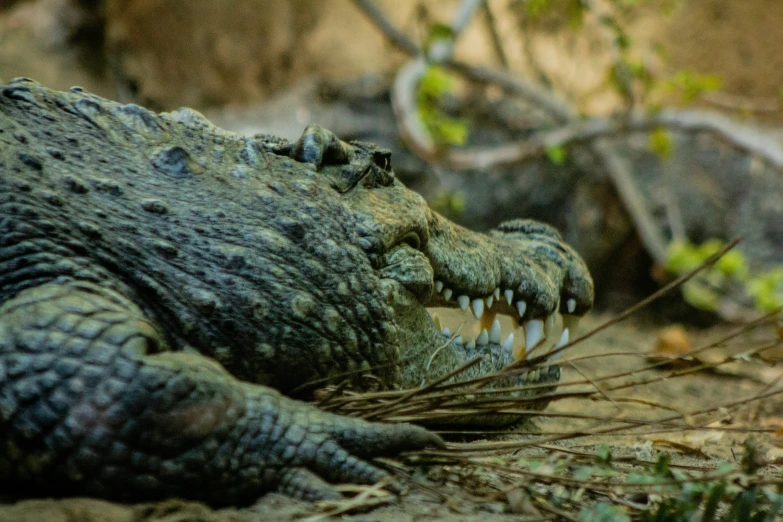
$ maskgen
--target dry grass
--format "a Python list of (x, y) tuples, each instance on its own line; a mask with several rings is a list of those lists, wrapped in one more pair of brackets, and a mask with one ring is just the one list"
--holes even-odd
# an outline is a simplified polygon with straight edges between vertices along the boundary
[[(760, 392), (717, 405), (684, 411), (661, 400), (640, 396), (634, 390), (656, 383), (670, 382), (739, 362), (750, 365), (767, 365), (762, 353), (783, 344), (774, 331), (777, 311), (748, 322), (717, 339), (680, 354), (651, 358), (637, 352), (615, 352), (569, 356), (569, 352), (589, 338), (623, 320), (699, 273), (736, 245), (736, 241), (694, 270), (622, 313), (562, 347), (558, 364), (578, 370), (567, 374), (577, 376), (559, 383), (556, 392), (549, 383), (499, 388), (488, 386), (507, 377), (545, 368), (552, 353), (520, 361), (500, 371), (484, 377), (460, 380), (459, 375), (479, 360), (472, 360), (448, 376), (416, 389), (363, 393), (348, 392), (338, 385), (320, 402), (319, 407), (341, 414), (389, 422), (413, 422), (431, 426), (456, 415), (461, 418), (501, 414), (559, 420), (550, 431), (508, 430), (502, 431), (471, 428), (438, 431), (451, 440), (486, 439), (481, 441), (448, 443), (446, 450), (429, 450), (406, 456), (405, 462), (415, 471), (406, 473), (405, 468), (394, 466), (396, 474), (408, 474), (410, 483), (439, 497), (438, 488), (426, 488), (419, 466), (427, 466), (436, 480), (459, 484), (474, 497), (504, 503), (507, 511), (542, 520), (577, 520), (581, 510), (617, 509), (618, 516), (638, 517), (680, 497), (685, 490), (703, 489), (699, 502), (709, 500), (709, 492), (721, 497), (716, 505), (727, 511), (747, 488), (735, 492), (707, 488), (742, 482), (757, 488), (781, 484), (780, 478), (767, 478), (773, 464), (757, 456), (752, 446), (745, 451), (754, 455), (754, 465), (725, 465), (704, 453), (697, 445), (666, 439), (667, 435), (691, 432), (723, 432), (775, 436), (774, 426), (727, 426), (720, 420), (748, 405), (776, 398), (783, 392), (779, 377), (766, 385)], [(676, 457), (656, 458), (639, 451), (628, 454), (612, 449), (579, 448), (578, 440), (614, 440), (625, 435), (654, 441)], [(770, 338), (740, 353), (703, 363), (699, 355), (759, 329)], [(578, 369), (581, 363), (605, 360), (606, 374), (589, 377)], [(609, 362), (621, 357), (640, 358), (641, 364), (631, 370), (611, 371), (614, 365)], [(566, 400), (578, 406), (567, 409), (544, 407)], [(368, 494), (359, 504), (385, 502)]]

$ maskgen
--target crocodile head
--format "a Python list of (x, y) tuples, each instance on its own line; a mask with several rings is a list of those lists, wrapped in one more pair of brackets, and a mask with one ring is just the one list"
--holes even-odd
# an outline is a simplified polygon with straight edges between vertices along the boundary
[[(389, 151), (359, 142), (349, 144), (339, 141), (331, 132), (312, 125), (286, 152), (296, 160), (315, 164), (341, 196), (342, 203), (356, 219), (357, 240), (379, 278), (387, 302), (394, 311), (388, 342), (398, 348), (400, 361), (402, 386), (418, 386), (448, 373), (475, 357), (484, 355), (481, 363), (471, 368), (467, 375), (483, 374), (500, 369), (536, 349), (538, 354), (568, 340), (578, 321), (593, 305), (593, 284), (585, 264), (552, 227), (530, 220), (516, 220), (504, 223), (488, 233), (473, 232), (450, 221), (431, 210), (420, 195), (407, 189), (395, 176), (391, 167)], [(448, 327), (436, 314), (450, 316), (455, 323)], [(553, 366), (552, 379), (559, 379), (559, 369)], [(452, 308), (455, 312), (437, 312), (437, 308)]]

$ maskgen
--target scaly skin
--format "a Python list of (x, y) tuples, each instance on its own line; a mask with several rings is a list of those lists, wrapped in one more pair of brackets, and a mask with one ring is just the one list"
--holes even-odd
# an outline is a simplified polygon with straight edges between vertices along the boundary
[[(335, 482), (373, 483), (386, 476), (369, 459), (443, 443), (420, 426), (374, 424), (329, 414), (280, 394), (312, 392), (307, 383), (350, 380), (358, 388), (369, 382), (386, 387), (413, 386), (448, 373), (474, 355), (468, 347), (453, 343), (431, 356), (444, 342), (424, 307), (449, 304), (433, 286), (440, 280), (457, 295), (488, 296), (498, 287), (515, 289), (515, 297), (528, 303), (524, 320), (539, 319), (558, 311), (581, 315), (592, 307), (592, 283), (583, 263), (548, 226), (514, 221), (487, 235), (470, 232), (445, 220), (394, 178), (387, 151), (365, 143), (345, 144), (323, 129), (310, 126), (296, 144), (268, 136), (242, 137), (219, 130), (190, 109), (157, 115), (139, 107), (116, 104), (78, 90), (56, 93), (25, 79), (0, 87), (0, 482), (39, 494), (85, 494), (128, 500), (179, 496), (203, 499), (216, 504), (247, 502), (272, 489), (307, 499), (336, 497)], [(492, 342), (486, 359), (472, 371), (482, 373), (502, 368), (511, 358)], [(500, 416), (487, 421), (500, 425), (512, 420)], [(503, 303), (495, 306), (502, 314), (514, 309)]]

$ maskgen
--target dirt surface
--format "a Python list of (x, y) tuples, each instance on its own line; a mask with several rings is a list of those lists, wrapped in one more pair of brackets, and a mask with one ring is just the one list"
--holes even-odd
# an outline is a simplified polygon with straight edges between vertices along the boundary
[[(336, 505), (300, 502), (275, 494), (265, 496), (252, 506), (236, 509), (213, 510), (201, 503), (172, 500), (155, 504), (121, 505), (93, 499), (28, 500), (0, 505), (0, 520), (9, 522), (212, 521), (228, 522), (278, 520), (300, 520), (318, 516), (332, 519), (344, 516), (352, 520), (456, 520), (488, 522), (518, 520), (519, 514), (512, 513), (508, 497), (500, 492), (490, 497), (476, 488), (492, 480), (479, 474), (464, 473), (453, 467), (434, 466), (429, 468), (406, 468), (413, 482), (402, 479), (409, 492), (397, 498), (389, 497), (383, 505), (373, 510), (330, 517)], [(604, 401), (566, 400), (552, 405), (535, 422), (540, 433), (529, 435), (505, 435), (503, 440), (526, 440), (603, 425), (615, 418), (651, 419), (678, 413), (683, 415), (751, 397), (763, 391), (783, 373), (783, 369), (751, 363), (733, 363), (714, 371), (661, 380), (655, 383), (608, 392)], [(709, 428), (667, 433), (645, 428), (636, 433), (626, 430), (616, 434), (575, 438), (557, 443), (574, 451), (595, 452), (599, 445), (607, 444), (615, 456), (633, 456), (654, 462), (662, 452), (668, 452), (675, 463), (713, 467), (738, 455), (750, 429), (775, 427), (783, 423), (783, 401), (777, 399), (764, 402), (754, 402), (740, 408), (720, 410), (711, 414), (709, 419), (699, 418), (699, 424), (737, 431), (718, 431)], [(602, 376), (624, 372), (644, 366), (661, 328), (643, 316), (612, 327), (568, 351), (565, 358), (576, 362), (564, 364), (563, 384), (587, 379), (595, 381)], [(741, 337), (700, 356), (705, 361), (717, 360), (731, 353), (739, 353), (774, 335), (769, 327)], [(699, 330), (685, 327), (688, 342), (695, 348), (710, 343), (732, 331), (730, 326)], [(771, 461), (783, 462), (783, 451), (768, 434), (756, 434), (763, 456)], [(647, 372), (614, 380), (613, 384), (649, 377), (663, 378), (669, 370)], [(586, 318), (583, 325), (586, 332), (611, 317), (599, 315)], [(628, 397), (665, 406), (656, 408), (621, 402)], [(526, 450), (521, 455), (541, 454), (541, 450)], [(581, 419), (569, 416), (586, 414), (595, 418)], [(780, 467), (773, 464), (768, 471), (780, 473)], [(605, 356), (580, 360), (583, 355)], [(559, 390), (574, 389), (566, 384)]]
[(665, 32), (657, 37), (656, 41), (663, 43), (671, 50), (671, 69), (688, 69), (703, 74), (714, 74), (722, 78), (722, 89), (727, 92), (751, 97), (781, 99), (783, 80), (783, 54), (777, 51), (783, 38), (783, 26), (779, 22), (783, 17), (783, 3), (758, 1), (728, 2), (724, 0), (700, 0), (687, 2), (680, 12), (674, 14)]

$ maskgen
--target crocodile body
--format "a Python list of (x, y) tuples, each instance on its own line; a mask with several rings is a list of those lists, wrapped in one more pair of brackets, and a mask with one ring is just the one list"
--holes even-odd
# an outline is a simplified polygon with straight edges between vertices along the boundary
[(0, 481), (4, 487), (44, 494), (85, 494), (128, 501), (181, 495), (220, 504), (249, 501), (272, 489), (309, 500), (337, 496), (332, 482), (374, 483), (386, 474), (370, 462), (371, 458), (442, 443), (438, 437), (417, 426), (371, 423), (326, 413), (288, 396), (306, 397), (316, 383), (351, 381), (356, 388), (414, 386), (452, 371), (481, 350), (492, 356), (470, 370), (484, 373), (500, 369), (514, 360), (495, 338), (478, 343), (445, 342), (424, 307), (470, 305), (477, 314), (486, 307), (515, 317), (533, 332), (556, 312), (578, 317), (592, 307), (593, 284), (581, 260), (550, 227), (530, 221), (508, 222), (489, 234), (475, 234), (439, 216), (394, 177), (388, 151), (365, 143), (343, 143), (321, 128), (310, 126), (295, 144), (270, 136), (241, 137), (216, 128), (196, 112), (186, 109), (159, 115), (133, 105), (119, 105), (74, 88), (69, 93), (54, 92), (26, 79), (0, 86)]

